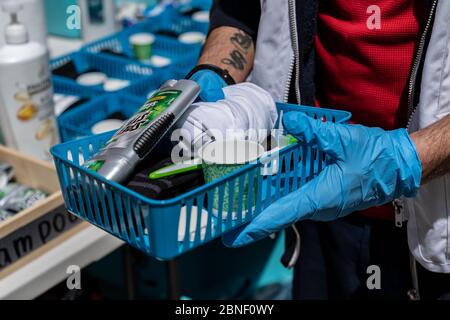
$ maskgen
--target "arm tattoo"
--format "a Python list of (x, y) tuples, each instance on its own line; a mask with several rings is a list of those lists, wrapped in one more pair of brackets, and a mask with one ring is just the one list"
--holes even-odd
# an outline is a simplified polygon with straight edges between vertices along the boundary
[(238, 70), (244, 70), (245, 66), (247, 63), (245, 56), (248, 52), (252, 44), (252, 38), (247, 34), (240, 30), (234, 34), (230, 38), (230, 42), (235, 46), (234, 50), (230, 52), (229, 58), (224, 58), (221, 62), (225, 64), (233, 67)]
[(222, 63), (233, 66), (236, 69), (240, 70), (244, 70), (245, 65), (247, 62), (244, 56), (241, 52), (237, 50), (233, 50), (230, 54), (230, 58), (226, 58), (222, 59)]
[(240, 48), (246, 54), (251, 46), (252, 42), (252, 38), (244, 32), (240, 30), (236, 33), (230, 38), (230, 42), (239, 50)]

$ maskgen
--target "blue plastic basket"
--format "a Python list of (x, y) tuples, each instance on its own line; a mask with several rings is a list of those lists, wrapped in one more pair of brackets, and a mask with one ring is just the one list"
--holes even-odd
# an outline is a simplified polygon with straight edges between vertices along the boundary
[[(70, 212), (132, 245), (147, 254), (160, 259), (172, 259), (181, 254), (206, 243), (223, 234), (250, 221), (265, 208), (275, 201), (297, 189), (318, 174), (326, 165), (325, 155), (313, 147), (296, 144), (287, 147), (279, 152), (277, 163), (279, 168), (274, 175), (263, 175), (262, 169), (266, 169), (267, 163), (275, 163), (263, 158), (213, 182), (169, 200), (152, 200), (84, 168), (81, 164), (95, 154), (114, 133), (108, 133), (54, 146), (52, 150), (62, 190), (67, 208)], [(286, 112), (294, 110), (304, 112), (310, 116), (328, 121), (347, 122), (351, 116), (348, 112), (283, 104), (278, 104), (278, 110)], [(228, 194), (229, 210), (224, 210), (224, 195)], [(244, 189), (248, 190), (247, 202), (243, 203)], [(213, 199), (218, 199), (219, 207), (213, 208)], [(197, 213), (202, 212), (201, 219)], [(244, 206), (250, 209), (243, 210)]]
[[(142, 63), (134, 59), (134, 54), (129, 40), (132, 35), (138, 33), (156, 33), (160, 30), (164, 30), (176, 32), (199, 31), (206, 33), (207, 28), (201, 24), (195, 23), (190, 19), (190, 23), (183, 23), (184, 28), (174, 23), (170, 23), (171, 19), (163, 23), (159, 22), (157, 18), (152, 18), (125, 29), (124, 30), (86, 45), (82, 49), (85, 53), (102, 57), (114, 57), (120, 60), (130, 60), (136, 63)], [(176, 39), (166, 36), (155, 35), (155, 41), (152, 47), (152, 51), (154, 55), (165, 57), (171, 59), (171, 64), (162, 68), (152, 67), (155, 69), (163, 69), (172, 74), (176, 72), (186, 74), (195, 64), (201, 51), (201, 45), (184, 44)], [(101, 51), (106, 49), (118, 53), (122, 54), (126, 57), (117, 56)]]
[(188, 8), (198, 8), (202, 10), (207, 11), (211, 9), (213, 1), (211, 0), (193, 0), (189, 1), (181, 1), (184, 2), (180, 5), (180, 9), (182, 10), (186, 10)]
[[(52, 71), (70, 61), (73, 62), (78, 72), (83, 72), (88, 70), (94, 68), (104, 73), (109, 77), (122, 79), (130, 81), (130, 85), (113, 93), (131, 93), (137, 95), (144, 95), (144, 93), (156, 88), (162, 83), (170, 78), (166, 71), (159, 69), (155, 69), (130, 61), (125, 61), (112, 56), (110, 57), (104, 57), (93, 55), (89, 55), (80, 51), (53, 59), (50, 63)], [(105, 91), (101, 86), (83, 86), (78, 84), (75, 80), (54, 74), (52, 78), (55, 92), (65, 94), (76, 95), (82, 97), (96, 97), (109, 92)]]
[(104, 95), (98, 98), (96, 98), (62, 114), (58, 119), (60, 134), (62, 142), (65, 142), (84, 137), (93, 135), (91, 127), (100, 121), (107, 119), (115, 113), (119, 112), (123, 114), (126, 119), (128, 119), (142, 106), (145, 101), (144, 99), (123, 93), (121, 94)]
[[(171, 3), (166, 3), (162, 12), (159, 13), (157, 17), (162, 19), (166, 19), (170, 17), (175, 14), (180, 14), (181, 12), (185, 12), (191, 9), (199, 9), (203, 11), (208, 11), (212, 8), (213, 0), (193, 0), (189, 1), (183, 0), (181, 1), (175, 1)], [(153, 10), (155, 9), (155, 5), (150, 5), (144, 12), (144, 16), (152, 16)]]
[(186, 16), (178, 12), (174, 12), (163, 22), (158, 30), (164, 30), (171, 31), (175, 33), (180, 34), (186, 32), (193, 32), (191, 31), (200, 32), (206, 34), (208, 33), (209, 23), (194, 21), (190, 16)]

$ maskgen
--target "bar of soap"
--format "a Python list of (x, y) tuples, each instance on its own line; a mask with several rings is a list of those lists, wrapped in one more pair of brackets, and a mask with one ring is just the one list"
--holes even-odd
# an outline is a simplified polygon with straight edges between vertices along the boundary
[(106, 80), (103, 85), (103, 89), (108, 92), (112, 92), (120, 90), (129, 86), (130, 82), (131, 81), (120, 79), (110, 78)]
[(151, 65), (152, 65), (155, 67), (163, 67), (167, 66), (171, 64), (171, 60), (168, 58), (162, 56), (154, 55), (153, 55), (150, 61)]
[(178, 37), (178, 39), (179, 41), (186, 44), (203, 44), (206, 38), (205, 34), (204, 34), (200, 32), (186, 32), (182, 34)]
[(99, 72), (89, 72), (81, 75), (77, 77), (76, 82), (81, 85), (86, 86), (93, 86), (102, 85), (107, 79), (107, 75), (103, 73)]
[(207, 11), (197, 11), (192, 15), (192, 19), (197, 22), (204, 23), (208, 23), (209, 21), (210, 13)]
[(91, 129), (92, 133), (95, 134), (99, 134), (119, 129), (123, 124), (123, 121), (116, 119), (109, 119), (98, 122)]

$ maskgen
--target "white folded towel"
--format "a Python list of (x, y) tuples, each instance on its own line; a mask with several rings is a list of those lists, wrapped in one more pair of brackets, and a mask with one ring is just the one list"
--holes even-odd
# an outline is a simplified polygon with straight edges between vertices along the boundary
[(270, 94), (263, 89), (252, 83), (242, 83), (223, 88), (225, 99), (214, 102), (202, 102), (194, 103), (177, 123), (171, 140), (178, 142), (178, 147), (182, 149), (184, 158), (195, 157), (196, 153), (204, 144), (212, 139), (212, 135), (217, 140), (228, 139), (233, 138), (246, 139), (263, 143), (274, 127), (277, 119), (277, 115), (275, 103)]

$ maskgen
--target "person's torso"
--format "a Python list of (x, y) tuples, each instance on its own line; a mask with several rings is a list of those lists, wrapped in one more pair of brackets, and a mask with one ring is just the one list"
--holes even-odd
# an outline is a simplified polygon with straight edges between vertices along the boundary
[[(261, 0), (261, 16), (258, 33), (254, 66), (251, 81), (270, 92), (275, 100), (310, 105), (314, 104), (314, 98), (316, 90), (315, 76), (317, 57), (315, 50), (316, 23), (318, 19), (318, 0)], [(426, 4), (424, 11), (426, 21), (419, 32), (422, 36), (420, 45), (409, 61), (405, 61), (409, 66), (414, 59), (414, 72), (408, 81), (409, 100), (408, 110), (403, 111), (408, 114), (408, 130), (412, 132), (425, 127), (450, 114), (450, 80), (450, 19), (450, 1), (439, 0), (423, 0)], [(450, 225), (450, 174), (436, 179), (421, 187), (417, 196), (411, 199), (405, 199), (403, 203), (405, 210), (400, 210), (408, 219), (408, 238), (410, 249), (418, 261), (430, 271), (450, 273), (450, 236), (448, 232)], [(300, 71), (298, 75), (292, 75), (292, 63), (295, 59), (293, 38), (297, 38), (300, 49)], [(299, 83), (301, 101), (288, 100), (290, 83)], [(289, 8), (297, 6), (297, 14), (291, 14)], [(383, 10), (379, 0), (376, 4)], [(383, 28), (383, 17), (380, 26)], [(404, 110), (399, 106), (398, 111)]]
[[(406, 126), (407, 117), (408, 83), (424, 14), (422, 1), (398, 0), (381, 0), (375, 4), (369, 0), (352, 1), (340, 0), (320, 1), (318, 14), (317, 33), (315, 39), (316, 57), (316, 102), (318, 106), (342, 109), (352, 112), (352, 122), (369, 126), (380, 127), (388, 130)], [(384, 206), (371, 208), (362, 212), (365, 216), (382, 219), (394, 219), (394, 208), (389, 204)]]
[(352, 122), (370, 126), (380, 127), (387, 130), (405, 127), (408, 91), (408, 82), (420, 33), (421, 23), (425, 15), (421, 0), (384, 0), (375, 2), (368, 0), (350, 1), (342, 0), (320, 1), (318, 16), (317, 33), (315, 39), (316, 55), (316, 97), (318, 105), (324, 107), (341, 108), (352, 112)]

